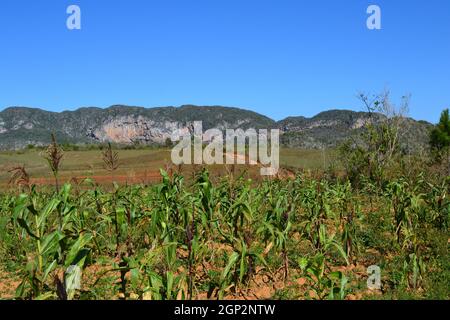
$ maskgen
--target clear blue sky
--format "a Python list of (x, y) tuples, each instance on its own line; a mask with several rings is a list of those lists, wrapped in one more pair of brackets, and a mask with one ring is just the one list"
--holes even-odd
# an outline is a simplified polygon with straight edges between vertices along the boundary
[[(84, 106), (106, 107), (113, 104), (139, 105), (148, 107), (187, 104), (236, 106), (256, 111), (278, 120), (291, 115), (311, 116), (321, 111), (333, 108), (363, 110), (355, 96), (358, 91), (377, 92), (388, 86), (397, 102), (403, 94), (412, 94), (410, 116), (436, 122), (442, 109), (450, 106), (450, 1), (446, 0), (289, 0), (38, 0), (0, 0), (0, 110), (10, 106), (31, 106), (54, 111), (71, 110)], [(366, 28), (366, 10), (369, 4), (378, 4), (382, 10), (382, 31), (371, 31)], [(82, 31), (69, 31), (66, 27), (66, 8), (71, 4), (80, 5), (82, 13)]]

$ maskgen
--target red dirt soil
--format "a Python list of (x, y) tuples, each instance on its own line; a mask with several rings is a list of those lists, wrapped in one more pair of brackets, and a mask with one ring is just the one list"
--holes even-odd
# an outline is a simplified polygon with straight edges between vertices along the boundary
[[(77, 182), (79, 183), (86, 179), (90, 179), (99, 184), (106, 184), (114, 182), (121, 184), (130, 184), (153, 183), (161, 181), (161, 177), (160, 173), (155, 171), (155, 172), (140, 173), (136, 173), (132, 175), (118, 175), (110, 176), (106, 175), (90, 176), (79, 176), (70, 178), (62, 179), (61, 183), (68, 182), (72, 183)], [(50, 185), (54, 184), (54, 178), (32, 178), (30, 180), (31, 184), (42, 185)]]

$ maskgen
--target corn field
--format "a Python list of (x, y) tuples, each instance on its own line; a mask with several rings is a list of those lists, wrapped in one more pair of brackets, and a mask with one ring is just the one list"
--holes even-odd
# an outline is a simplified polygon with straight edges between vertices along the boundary
[[(251, 181), (245, 174), (228, 176), (214, 182), (206, 169), (196, 171), (194, 178), (188, 180), (180, 174), (161, 171), (162, 182), (154, 185), (115, 186), (108, 190), (87, 180), (77, 184), (63, 184), (57, 190), (32, 186), (27, 189), (11, 190), (0, 195), (0, 271), (14, 284), (12, 292), (0, 298), (31, 299), (121, 299), (146, 300), (201, 299), (369, 299), (390, 298), (449, 299), (449, 275), (448, 236), (450, 202), (448, 180), (431, 183), (421, 174), (411, 181), (401, 177), (380, 186), (364, 180), (357, 188), (345, 179), (318, 178), (307, 172), (302, 172), (289, 179), (270, 179), (260, 182)], [(367, 267), (377, 264), (381, 271), (381, 287), (377, 290), (367, 289)]]

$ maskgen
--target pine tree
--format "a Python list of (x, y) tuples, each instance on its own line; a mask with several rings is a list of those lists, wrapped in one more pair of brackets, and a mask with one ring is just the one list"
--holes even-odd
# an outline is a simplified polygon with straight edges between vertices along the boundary
[(440, 120), (436, 127), (431, 131), (430, 138), (430, 144), (431, 148), (436, 160), (441, 162), (445, 159), (447, 162), (448, 169), (450, 173), (450, 124), (449, 109), (445, 109), (441, 114)]

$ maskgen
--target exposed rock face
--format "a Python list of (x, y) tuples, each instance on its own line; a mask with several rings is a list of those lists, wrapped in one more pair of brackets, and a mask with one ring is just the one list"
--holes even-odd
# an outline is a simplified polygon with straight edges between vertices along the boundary
[(103, 124), (93, 132), (93, 138), (99, 141), (112, 141), (118, 143), (125, 143), (123, 144), (139, 142), (150, 143), (152, 142), (161, 144), (165, 142), (168, 137), (169, 139), (172, 132), (182, 127), (180, 123), (176, 122), (165, 121), (164, 123), (158, 123), (150, 119), (139, 116), (137, 118), (130, 116), (125, 117), (119, 117), (115, 119), (111, 119)]
[(5, 126), (5, 123), (1, 117), (0, 119), (0, 134), (7, 132), (7, 129), (3, 126)]
[[(94, 108), (85, 108), (57, 113), (35, 109), (18, 107), (10, 108), (0, 112), (0, 149), (16, 149), (25, 147), (29, 144), (38, 145), (44, 145), (50, 142), (50, 133), (54, 132), (61, 143), (94, 143), (113, 142), (123, 144), (164, 144), (175, 133), (192, 132), (194, 121), (203, 121), (203, 132), (214, 127), (223, 131), (227, 129), (266, 129), (279, 128), (282, 134), (281, 140), (282, 144), (293, 147), (312, 148), (333, 147), (353, 133), (363, 129), (370, 121), (378, 121), (383, 118), (378, 114), (370, 117), (368, 113), (342, 110), (334, 110), (323, 112), (311, 118), (299, 117), (290, 117), (278, 122), (272, 120), (262, 115), (249, 111), (235, 108), (184, 106), (178, 108), (168, 107), (147, 109), (138, 107), (114, 106), (106, 109)], [(408, 127), (414, 140), (412, 144), (426, 142), (428, 130), (431, 125), (424, 122), (419, 122), (409, 119)]]

